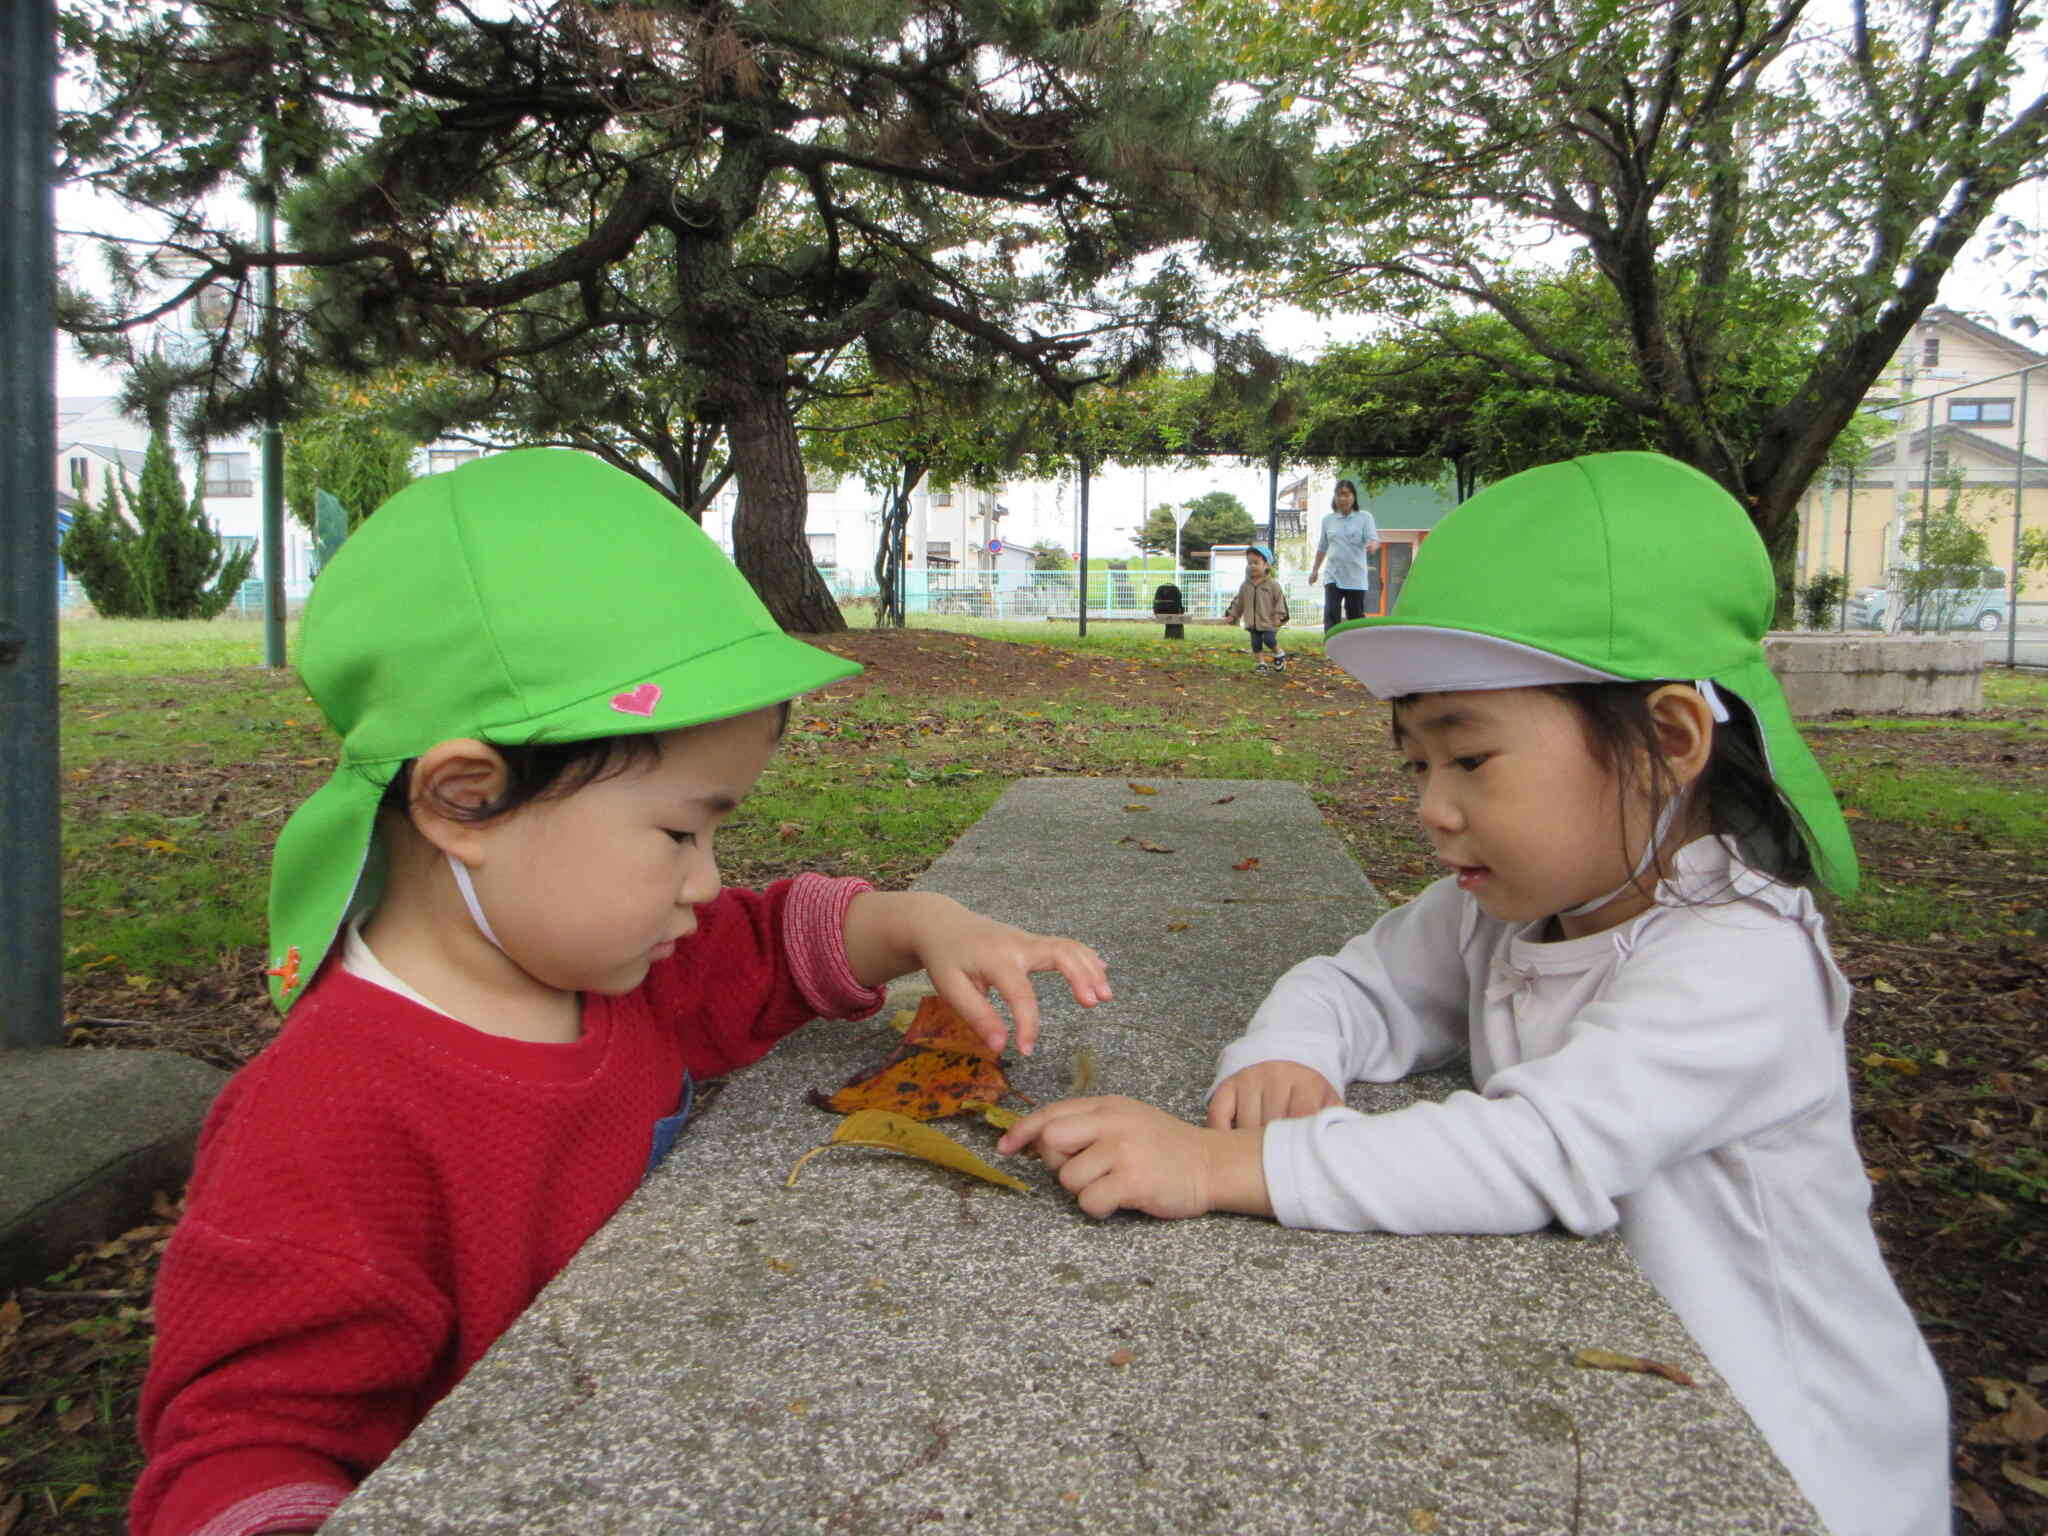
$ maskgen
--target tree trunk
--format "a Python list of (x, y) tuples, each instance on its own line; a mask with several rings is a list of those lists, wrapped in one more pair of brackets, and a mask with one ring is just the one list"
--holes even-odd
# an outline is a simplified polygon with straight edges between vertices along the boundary
[(807, 487), (793, 415), (784, 389), (736, 377), (721, 385), (719, 397), (728, 410), (729, 453), (740, 487), (733, 531), (736, 563), (779, 624), (789, 632), (812, 634), (843, 632), (847, 626), (828, 587), (813, 563), (805, 534)]
[(925, 473), (924, 461), (907, 457), (885, 496), (875, 570), (878, 588), (876, 627), (903, 628), (906, 622), (902, 586), (906, 534), (912, 494)]

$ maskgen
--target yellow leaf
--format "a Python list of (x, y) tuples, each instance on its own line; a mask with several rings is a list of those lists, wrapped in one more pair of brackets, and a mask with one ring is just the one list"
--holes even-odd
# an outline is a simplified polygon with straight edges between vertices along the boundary
[(1128, 788), (1135, 793), (1143, 795), (1157, 795), (1157, 788), (1133, 781), (1127, 781)]
[(1873, 990), (1883, 994), (1896, 995), (1899, 989), (1895, 986), (1882, 978), (1876, 978), (1872, 984)]
[(67, 1510), (83, 1499), (94, 1496), (100, 1491), (96, 1484), (85, 1483), (76, 1486), (63, 1502), (61, 1509)]
[(1023, 1115), (1018, 1111), (983, 1101), (965, 1101), (962, 1106), (963, 1110), (980, 1114), (985, 1123), (1000, 1131), (1006, 1131), (1021, 1121)]
[(1861, 1059), (1863, 1065), (1873, 1068), (1886, 1068), (1907, 1076), (1918, 1075), (1921, 1069), (1918, 1063), (1906, 1058), (1871, 1052)]
[(937, 1128), (887, 1111), (866, 1109), (845, 1116), (829, 1142), (804, 1154), (793, 1167), (784, 1187), (793, 1187), (802, 1166), (818, 1153), (836, 1145), (866, 1146), (915, 1158), (1024, 1193), (1030, 1192), (1023, 1182), (991, 1166)]
[(1433, 1533), (1439, 1530), (1439, 1519), (1437, 1510), (1425, 1507), (1416, 1507), (1407, 1512), (1407, 1522), (1411, 1531), (1424, 1534)]
[(2048, 1497), (2048, 1479), (2033, 1475), (2020, 1462), (2004, 1461), (2001, 1467), (2003, 1475), (2014, 1484), (2039, 1496)]
[(1685, 1371), (1675, 1366), (1643, 1357), (1627, 1355), (1596, 1347), (1578, 1349), (1573, 1361), (1575, 1365), (1584, 1368), (1658, 1375), (1679, 1385), (1695, 1387), (1696, 1383)]

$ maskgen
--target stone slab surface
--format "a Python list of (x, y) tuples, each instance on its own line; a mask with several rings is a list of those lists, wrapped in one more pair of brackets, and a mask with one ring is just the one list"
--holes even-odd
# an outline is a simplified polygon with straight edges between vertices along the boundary
[[(1249, 1219), (1088, 1221), (1034, 1161), (1010, 1163), (1034, 1190), (1025, 1197), (879, 1153), (841, 1149), (813, 1158), (792, 1190), (784, 1176), (834, 1123), (804, 1101), (882, 1055), (895, 1037), (880, 1023), (814, 1025), (718, 1091), (661, 1169), (326, 1528), (334, 1536), (376, 1533), (914, 1531), (1241, 1533), (1333, 1530), (1568, 1533), (1793, 1533), (1820, 1529), (1780, 1465), (1615, 1239), (1312, 1235)], [(1039, 1054), (1012, 1067), (1013, 1085), (1042, 1100), (1064, 1093), (1086, 1058), (1101, 1090), (1131, 1092), (1196, 1117), (1216, 1046), (1235, 1034), (1279, 971), (1364, 927), (1381, 904), (1299, 785), (1161, 780), (1142, 798), (1121, 780), (1023, 780), (919, 881), (1013, 921), (1086, 937), (1108, 956), (1117, 1000), (1090, 1015), (1042, 985), (1048, 1022)], [(1585, 1344), (1651, 1356), (1689, 1370), (1700, 1386), (1572, 1367)], [(1353, 1104), (1380, 1109), (1456, 1086), (1450, 1076), (1353, 1092)], [(956, 1119), (945, 1125), (986, 1157), (995, 1133)]]
[(178, 1193), (188, 1176), (201, 1121), (229, 1074), (191, 1058), (167, 1051), (114, 1051), (18, 1048), (0, 1050), (0, 1291), (37, 1281), (66, 1264), (81, 1247), (109, 1238), (146, 1218), (154, 1192)]
[(1771, 633), (1764, 638), (1765, 654), (1796, 718), (1813, 718), (1845, 709), (1861, 713), (1896, 710), (1921, 714), (1983, 708), (1984, 645), (1979, 635), (1885, 635), (1842, 633)]

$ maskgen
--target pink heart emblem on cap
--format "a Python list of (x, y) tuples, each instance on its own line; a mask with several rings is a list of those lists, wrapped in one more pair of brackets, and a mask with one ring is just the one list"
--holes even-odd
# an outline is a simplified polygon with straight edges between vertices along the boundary
[(613, 696), (611, 706), (615, 711), (647, 717), (651, 717), (661, 697), (662, 691), (658, 685), (649, 682), (640, 685), (631, 691)]

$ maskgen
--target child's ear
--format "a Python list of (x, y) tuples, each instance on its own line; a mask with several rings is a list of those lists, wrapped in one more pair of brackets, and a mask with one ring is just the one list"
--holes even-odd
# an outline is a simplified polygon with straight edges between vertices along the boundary
[(1686, 684), (1668, 684), (1654, 691), (1647, 700), (1651, 721), (1668, 768), (1679, 786), (1690, 786), (1704, 772), (1711, 753), (1714, 720), (1711, 706), (1698, 690)]
[(417, 832), (435, 847), (469, 865), (481, 862), (484, 824), (465, 816), (495, 802), (507, 788), (508, 773), (504, 758), (490, 745), (473, 739), (461, 738), (440, 742), (414, 761), (410, 782), (409, 816)]

